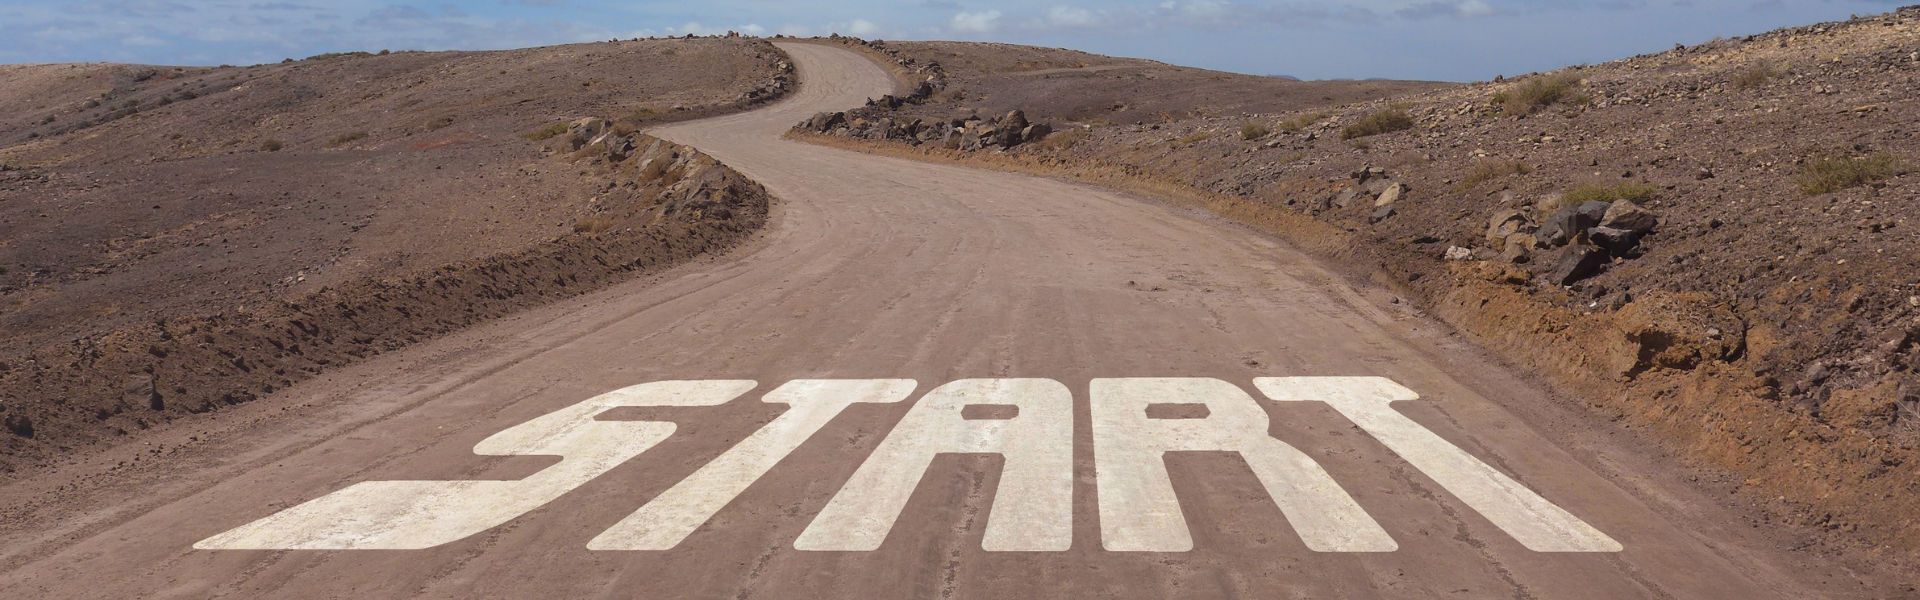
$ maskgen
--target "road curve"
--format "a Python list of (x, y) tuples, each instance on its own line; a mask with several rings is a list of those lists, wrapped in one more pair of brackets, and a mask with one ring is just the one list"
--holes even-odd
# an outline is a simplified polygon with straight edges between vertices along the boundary
[[(1590, 432), (1535, 389), (1422, 318), (1347, 285), (1290, 248), (1200, 214), (1059, 181), (858, 154), (779, 139), (788, 127), (817, 111), (848, 108), (893, 89), (889, 74), (862, 56), (832, 46), (788, 43), (803, 85), (793, 98), (760, 111), (664, 127), (656, 135), (700, 148), (767, 186), (780, 200), (767, 231), (739, 251), (367, 362), (288, 390), (278, 412), (243, 406), (180, 464), (96, 493), (62, 520), (0, 534), (0, 597), (586, 597), (715, 598), (1294, 597), (1751, 598), (1833, 596), (1707, 501), (1661, 472), (1659, 462)], [(480, 508), (445, 503), (432, 518), (529, 506), (471, 534), (394, 535), (340, 491), (409, 481), (455, 494), (504, 489)], [(1382, 411), (1314, 396), (1303, 377), (1346, 376), (1419, 396)], [(658, 381), (711, 382), (670, 392), (634, 391), (560, 429), (533, 421), (611, 390)], [(1169, 512), (1142, 475), (1117, 472), (1160, 460), (1178, 499)], [(871, 457), (928, 465), (918, 482), (883, 490), (895, 471), (862, 467)], [(641, 452), (594, 462), (555, 448), (592, 449), (602, 432)], [(374, 546), (374, 540), (411, 550), (236, 550), (296, 543)], [(973, 396), (1018, 410), (939, 421)], [(663, 534), (665, 517), (710, 505), (712, 515)], [(1157, 430), (1140, 413), (1220, 426)], [(831, 388), (783, 385), (805, 379), (894, 380)], [(802, 415), (809, 397), (845, 400), (826, 413)], [(900, 510), (890, 524), (861, 511), (890, 502)], [(887, 493), (835, 498), (852, 481)], [(294, 528), (296, 506), (327, 533)], [(1538, 500), (1519, 513), (1495, 506), (1522, 496)], [(1014, 384), (946, 384), (976, 378), (1020, 380)]]

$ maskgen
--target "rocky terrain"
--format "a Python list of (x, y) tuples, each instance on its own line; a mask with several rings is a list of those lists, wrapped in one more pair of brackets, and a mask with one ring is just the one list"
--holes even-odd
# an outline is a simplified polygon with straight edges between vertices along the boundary
[(513, 311), (593, 289), (727, 246), (763, 223), (769, 199), (760, 187), (698, 152), (633, 133), (641, 125), (742, 110), (779, 97), (792, 88), (791, 68), (777, 49), (761, 40), (712, 38), (609, 42), (509, 51), (330, 55), (274, 65), (208, 68), (97, 64), (0, 65), (0, 271), (0, 474), (35, 467), (89, 445), (117, 443), (148, 427), (258, 398), (322, 371)]
[[(1320, 107), (1165, 110), (1119, 119), (1084, 107), (1148, 106), (1158, 98), (1115, 90), (1071, 106), (986, 104), (939, 91), (810, 120), (795, 129), (810, 140), (873, 151), (1059, 176), (1191, 202), (1284, 238), (1390, 288), (1605, 415), (1645, 429), (1718, 477), (1715, 483), (1772, 518), (1831, 532), (1819, 545), (1901, 557), (1920, 550), (1920, 349), (1920, 178), (1920, 141), (1913, 116), (1920, 113), (1920, 6), (1888, 14), (1780, 30), (1560, 71)], [(1006, 73), (943, 56), (946, 84), (1009, 78)], [(1058, 51), (1026, 48), (1018, 64), (1040, 64)], [(896, 54), (926, 62), (925, 51)], [(1027, 135), (1036, 122), (1051, 134)]]

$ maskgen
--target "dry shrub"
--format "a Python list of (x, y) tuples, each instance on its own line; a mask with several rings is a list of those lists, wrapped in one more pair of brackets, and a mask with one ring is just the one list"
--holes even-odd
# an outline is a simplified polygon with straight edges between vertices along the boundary
[(1523, 175), (1531, 172), (1531, 168), (1517, 161), (1493, 161), (1479, 163), (1465, 176), (1456, 183), (1456, 189), (1463, 191), (1495, 179), (1517, 174)]
[(1405, 109), (1398, 107), (1393, 107), (1370, 114), (1356, 123), (1345, 128), (1342, 132), (1342, 139), (1348, 140), (1397, 131), (1411, 129), (1414, 124), (1413, 118)]
[(357, 140), (362, 139), (368, 136), (368, 132), (364, 131), (357, 131), (336, 136), (326, 144), (326, 148), (332, 148), (347, 144)]
[(1050, 134), (1038, 142), (1036, 147), (1045, 151), (1063, 151), (1071, 148), (1088, 137), (1088, 133), (1082, 129), (1074, 128), (1055, 132)]
[(1327, 118), (1331, 116), (1331, 112), (1322, 111), (1299, 116), (1293, 119), (1280, 121), (1275, 125), (1279, 130), (1287, 132), (1295, 132)]
[(1255, 140), (1267, 136), (1270, 132), (1267, 127), (1254, 123), (1245, 123), (1240, 130), (1241, 139), (1246, 140)]
[(1894, 156), (1884, 153), (1866, 157), (1825, 156), (1809, 162), (1802, 166), (1796, 182), (1802, 194), (1811, 196), (1863, 185), (1888, 178), (1900, 173), (1902, 166)]
[(1187, 135), (1177, 139), (1172, 142), (1173, 147), (1178, 148), (1190, 146), (1201, 142), (1211, 138), (1215, 133), (1208, 131), (1199, 131)]
[(1580, 104), (1590, 100), (1587, 96), (1574, 92), (1582, 77), (1575, 73), (1569, 72), (1532, 77), (1522, 82), (1495, 93), (1492, 98), (1494, 103), (1500, 106), (1506, 115), (1527, 115), (1559, 102)]
[(275, 152), (283, 148), (283, 143), (276, 139), (267, 139), (261, 143), (259, 150), (263, 152)]
[(1764, 85), (1776, 77), (1782, 74), (1782, 70), (1775, 67), (1770, 61), (1760, 60), (1745, 69), (1740, 70), (1732, 79), (1734, 86), (1739, 89), (1750, 89)]
[(535, 130), (520, 135), (524, 138), (535, 141), (545, 140), (560, 135), (565, 134), (569, 129), (568, 124), (564, 122), (557, 122)]
[(454, 119), (449, 116), (437, 118), (427, 123), (426, 127), (429, 131), (436, 130), (452, 125), (454, 123)]

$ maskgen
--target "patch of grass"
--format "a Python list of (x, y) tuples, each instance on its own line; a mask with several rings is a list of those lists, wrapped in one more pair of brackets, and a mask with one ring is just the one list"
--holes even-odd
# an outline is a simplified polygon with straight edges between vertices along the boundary
[(1516, 174), (1523, 175), (1531, 172), (1531, 168), (1517, 161), (1495, 161), (1481, 163), (1456, 183), (1456, 190), (1465, 191), (1488, 181)]
[(1191, 146), (1211, 138), (1215, 134), (1210, 131), (1198, 131), (1177, 139), (1172, 142), (1172, 146), (1176, 148)]
[(1651, 198), (1657, 190), (1656, 186), (1643, 182), (1589, 182), (1577, 186), (1567, 191), (1563, 196), (1563, 205), (1575, 205), (1587, 202), (1612, 202), (1622, 200), (1637, 202), (1643, 202)]
[(1411, 129), (1414, 124), (1413, 118), (1404, 108), (1393, 107), (1370, 114), (1358, 122), (1343, 129), (1342, 134), (1342, 139), (1349, 140), (1391, 132)]
[(1271, 132), (1267, 127), (1254, 123), (1245, 123), (1240, 130), (1240, 135), (1243, 140), (1256, 140), (1265, 137)]
[(265, 152), (276, 152), (283, 148), (283, 144), (279, 140), (270, 138), (262, 142), (259, 148), (260, 151)]
[(1089, 136), (1084, 129), (1072, 128), (1052, 133), (1036, 144), (1039, 149), (1049, 151), (1063, 151), (1071, 148)]
[(368, 132), (364, 131), (357, 131), (340, 135), (329, 141), (326, 145), (327, 148), (332, 148), (347, 144), (357, 140), (362, 139), (368, 136)]
[(1863, 185), (1888, 178), (1900, 173), (1903, 167), (1893, 155), (1881, 153), (1866, 157), (1824, 156), (1804, 164), (1795, 180), (1802, 194), (1811, 196)]
[(1783, 70), (1776, 68), (1770, 61), (1760, 60), (1736, 73), (1732, 79), (1733, 85), (1738, 89), (1744, 90), (1762, 86), (1779, 76), (1783, 74)]
[(1574, 88), (1580, 83), (1581, 77), (1575, 73), (1569, 72), (1528, 78), (1524, 81), (1493, 94), (1492, 101), (1500, 106), (1504, 114), (1515, 116), (1531, 114), (1553, 104), (1563, 102), (1579, 104), (1591, 99), (1585, 95), (1577, 93)]
[(646, 106), (640, 106), (626, 116), (624, 120), (633, 121), (641, 121), (658, 114), (661, 112), (652, 107)]
[(1299, 116), (1293, 119), (1283, 120), (1277, 123), (1276, 126), (1279, 130), (1287, 132), (1295, 132), (1320, 121), (1332, 116), (1332, 112), (1322, 111)]
[(454, 123), (454, 119), (449, 116), (445, 116), (434, 119), (426, 124), (426, 127), (428, 131), (437, 130), (451, 125)]
[(557, 122), (541, 128), (521, 134), (521, 137), (535, 141), (545, 140), (560, 135), (565, 134), (569, 129), (569, 125), (564, 122)]

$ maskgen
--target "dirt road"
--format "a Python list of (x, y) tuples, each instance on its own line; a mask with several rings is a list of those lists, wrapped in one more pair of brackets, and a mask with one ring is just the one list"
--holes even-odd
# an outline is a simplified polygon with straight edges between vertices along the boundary
[(12, 521), (0, 536), (0, 597), (590, 597), (709, 598), (1289, 597), (1756, 598), (1870, 594), (1826, 563), (1782, 551), (1784, 543), (1678, 481), (1684, 475), (1595, 426), (1378, 292), (1352, 289), (1297, 253), (1261, 237), (1175, 208), (1049, 180), (868, 156), (779, 140), (787, 127), (818, 110), (851, 106), (892, 88), (886, 71), (845, 49), (790, 43), (804, 87), (792, 100), (762, 111), (662, 128), (657, 135), (700, 148), (761, 182), (783, 201), (763, 237), (734, 253), (353, 366), (227, 413), (211, 426), (156, 433), (154, 444), (76, 460), (59, 475), (27, 480), (0, 493)]

